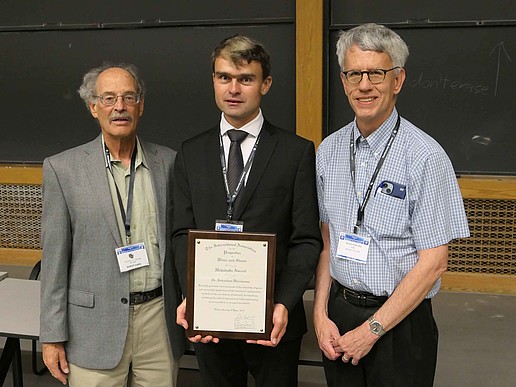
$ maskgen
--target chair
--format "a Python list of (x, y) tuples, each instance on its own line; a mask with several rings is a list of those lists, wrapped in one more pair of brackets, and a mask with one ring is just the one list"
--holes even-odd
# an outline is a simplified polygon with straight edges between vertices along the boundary
[[(48, 370), (46, 366), (38, 370), (37, 358), (38, 354), (37, 349), (37, 340), (32, 340), (32, 370), (34, 374), (39, 376), (44, 374)], [(40, 275), (41, 267), (41, 261), (38, 261), (33, 267), (29, 276), (29, 280), (38, 280)]]

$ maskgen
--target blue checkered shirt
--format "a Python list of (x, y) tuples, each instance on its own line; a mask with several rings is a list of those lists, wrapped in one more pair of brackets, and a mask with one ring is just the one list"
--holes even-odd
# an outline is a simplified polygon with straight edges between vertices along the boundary
[[(389, 118), (374, 132), (365, 139), (361, 135), (354, 121), (326, 138), (317, 150), (316, 167), (320, 220), (329, 225), (331, 246), (330, 259), (330, 275), (341, 284), (354, 290), (369, 292), (379, 296), (390, 296), (401, 281), (418, 261), (417, 251), (436, 247), (446, 244), (453, 239), (470, 236), (461, 194), (451, 162), (443, 149), (435, 140), (408, 121), (402, 118), (397, 136), (376, 179), (358, 234), (370, 237), (371, 241), (366, 264), (338, 258), (336, 254), (340, 232), (352, 233), (357, 219), (357, 213), (379, 159), (385, 147), (397, 120), (398, 114), (395, 108)], [(406, 186), (406, 197), (402, 199), (381, 193), (378, 187), (384, 180)], [(350, 169), (350, 136), (353, 132), (355, 142), (356, 190), (353, 186)], [(432, 297), (438, 292), (440, 285), (439, 279), (426, 297)]]

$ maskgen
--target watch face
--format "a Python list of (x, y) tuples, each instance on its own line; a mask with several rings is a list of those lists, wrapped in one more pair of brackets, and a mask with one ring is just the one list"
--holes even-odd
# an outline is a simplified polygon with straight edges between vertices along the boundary
[(379, 336), (382, 336), (385, 332), (382, 325), (379, 321), (375, 320), (374, 316), (372, 316), (367, 320), (369, 320), (370, 330), (373, 333)]

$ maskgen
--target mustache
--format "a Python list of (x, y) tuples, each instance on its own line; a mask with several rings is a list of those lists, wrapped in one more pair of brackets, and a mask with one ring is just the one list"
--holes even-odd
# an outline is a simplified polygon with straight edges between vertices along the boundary
[(127, 120), (131, 122), (132, 120), (132, 118), (128, 112), (115, 112), (117, 113), (112, 113), (109, 118), (110, 122), (111, 121), (118, 119), (122, 119)]

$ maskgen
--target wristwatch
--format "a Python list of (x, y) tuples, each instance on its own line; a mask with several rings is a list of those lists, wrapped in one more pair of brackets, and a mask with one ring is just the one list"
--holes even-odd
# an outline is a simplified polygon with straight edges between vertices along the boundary
[(378, 321), (376, 319), (374, 315), (373, 315), (368, 318), (368, 320), (371, 332), (380, 337), (384, 335), (386, 333), (383, 328), (382, 324)]

